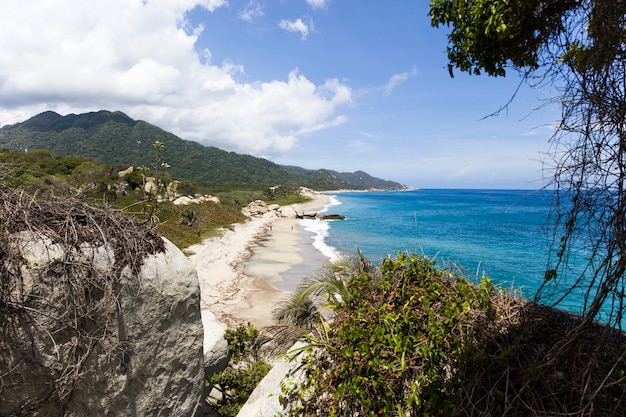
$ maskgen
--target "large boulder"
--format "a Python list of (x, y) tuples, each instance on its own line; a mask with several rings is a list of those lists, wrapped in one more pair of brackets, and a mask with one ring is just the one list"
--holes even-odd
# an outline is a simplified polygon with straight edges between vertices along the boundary
[(296, 218), (298, 215), (297, 211), (291, 206), (284, 206), (279, 209), (279, 211), (282, 217), (287, 218)]
[(260, 381), (238, 413), (236, 417), (263, 417), (286, 416), (294, 415), (291, 410), (292, 405), (284, 397), (284, 387), (293, 384), (300, 384), (305, 377), (302, 362), (303, 358), (307, 353), (304, 342), (297, 342), (290, 350), (287, 354), (279, 356), (272, 368), (264, 378)]
[(218, 373), (226, 369), (230, 358), (229, 353), (227, 340), (225, 338), (226, 328), (210, 310), (202, 310), (202, 319), (204, 330), (204, 358), (205, 374), (208, 376)]
[(251, 217), (262, 217), (264, 214), (269, 212), (267, 204), (262, 200), (255, 200), (242, 209), (242, 211), (246, 216)]
[(2, 216), (6, 226), (0, 235), (0, 265), (3, 282), (0, 291), (0, 370), (2, 377), (0, 388), (0, 415), (60, 416), (199, 416), (204, 392), (203, 333), (200, 311), (200, 292), (195, 268), (178, 248), (127, 219), (101, 209), (90, 209), (87, 205), (63, 203), (48, 205), (26, 198), (3, 195)]

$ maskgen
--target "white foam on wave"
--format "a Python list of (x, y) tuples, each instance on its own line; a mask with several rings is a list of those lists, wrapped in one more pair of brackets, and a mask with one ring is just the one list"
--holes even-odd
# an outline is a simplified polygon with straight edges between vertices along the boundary
[[(333, 247), (328, 245), (325, 240), (329, 233), (330, 226), (329, 226), (328, 221), (324, 221), (317, 219), (300, 219), (299, 223), (304, 229), (312, 234), (313, 244), (314, 247), (332, 262), (338, 259), (340, 253)], [(329, 196), (328, 202), (323, 209), (319, 211), (320, 213), (328, 211), (329, 208), (335, 206), (343, 204), (333, 196)]]
[(329, 198), (327, 203), (325, 206), (320, 212), (327, 212), (330, 207), (337, 206), (342, 204), (334, 195), (330, 195), (328, 196)]

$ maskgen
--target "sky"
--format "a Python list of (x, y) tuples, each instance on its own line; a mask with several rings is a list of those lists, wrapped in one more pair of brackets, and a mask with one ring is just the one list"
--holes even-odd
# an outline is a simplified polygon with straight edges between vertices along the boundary
[[(447, 28), (431, 28), (427, 1), (393, 0), (0, 0), (0, 126), (15, 124), (50, 109), (63, 115), (101, 110), (122, 111), (133, 119), (144, 120), (185, 139), (230, 151), (262, 157), (280, 164), (345, 172), (362, 170), (374, 176), (419, 188), (485, 188), (540, 189), (549, 174), (541, 165), (560, 109), (545, 104), (552, 98), (549, 92), (522, 85), (515, 72), (504, 78), (447, 73)], [(496, 116), (490, 116), (514, 97), (510, 105)]]

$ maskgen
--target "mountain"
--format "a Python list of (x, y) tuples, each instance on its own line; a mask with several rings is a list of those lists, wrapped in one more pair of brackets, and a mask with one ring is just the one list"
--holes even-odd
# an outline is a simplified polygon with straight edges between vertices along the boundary
[(169, 165), (168, 171), (174, 178), (193, 181), (206, 186), (215, 191), (234, 189), (264, 189), (271, 186), (288, 183), (320, 190), (345, 189), (401, 189), (405, 187), (398, 183), (373, 177), (362, 171), (351, 173), (342, 173), (326, 169), (310, 170), (298, 167), (279, 165), (265, 159), (226, 151), (210, 146), (206, 147), (196, 142), (184, 140), (158, 127), (143, 121), (133, 119), (119, 111), (114, 112), (102, 111), (63, 116), (51, 111), (44, 112), (21, 123), (0, 128), (0, 146), (15, 151), (26, 151), (34, 149), (45, 149), (56, 155), (82, 155), (95, 158), (99, 163), (153, 167), (156, 154), (153, 144), (158, 140), (166, 145), (160, 153), (161, 160)]

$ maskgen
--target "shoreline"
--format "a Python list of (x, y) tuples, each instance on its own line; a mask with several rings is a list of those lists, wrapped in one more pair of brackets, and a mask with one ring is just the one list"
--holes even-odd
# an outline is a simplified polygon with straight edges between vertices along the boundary
[[(201, 312), (211, 312), (225, 326), (233, 328), (250, 323), (260, 328), (274, 324), (271, 315), (272, 309), (290, 293), (277, 287), (284, 288), (284, 283), (283, 274), (289, 277), (289, 271), (295, 266), (303, 266), (310, 257), (302, 254), (309, 250), (317, 251), (312, 244), (305, 241), (305, 232), (296, 218), (252, 218), (244, 223), (235, 224), (232, 229), (226, 229), (221, 237), (210, 238), (188, 248), (189, 259), (197, 270), (201, 296)], [(322, 211), (330, 199), (326, 194), (313, 194), (313, 201), (296, 205), (301, 212)], [(316, 270), (317, 266), (311, 265), (310, 270)]]

